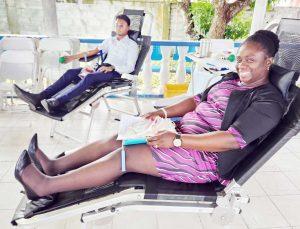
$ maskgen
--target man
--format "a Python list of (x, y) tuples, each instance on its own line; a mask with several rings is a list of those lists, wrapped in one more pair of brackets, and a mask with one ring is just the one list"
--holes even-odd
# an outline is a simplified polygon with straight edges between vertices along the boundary
[[(74, 97), (78, 96), (92, 85), (97, 85), (104, 82), (108, 82), (115, 78), (120, 78), (122, 73), (130, 73), (134, 71), (135, 65), (138, 57), (139, 49), (135, 41), (131, 40), (128, 36), (128, 32), (130, 28), (130, 19), (125, 15), (118, 15), (116, 18), (116, 36), (105, 39), (96, 49), (70, 56), (64, 56), (65, 60), (64, 63), (68, 63), (74, 60), (91, 56), (96, 54), (101, 50), (105, 53), (107, 53), (107, 57), (99, 69), (95, 71), (90, 67), (74, 69), (71, 69), (66, 72), (54, 83), (39, 94), (35, 94), (24, 91), (16, 85), (14, 85), (15, 91), (19, 98), (26, 102), (32, 107), (36, 107), (41, 105), (50, 113), (58, 109), (62, 105), (69, 101)], [(77, 83), (76, 85), (60, 95), (53, 97), (57, 93), (73, 82)]]

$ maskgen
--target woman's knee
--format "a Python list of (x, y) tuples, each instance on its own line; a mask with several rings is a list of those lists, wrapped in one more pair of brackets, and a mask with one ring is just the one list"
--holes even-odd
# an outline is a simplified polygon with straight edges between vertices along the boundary
[(96, 141), (90, 144), (94, 145), (92, 146), (93, 150), (96, 150), (95, 153), (97, 152), (102, 154), (104, 153), (106, 154), (116, 150), (122, 147), (122, 141), (117, 140), (116, 141), (117, 137), (115, 134), (114, 136), (99, 140)]
[(103, 144), (108, 147), (111, 151), (113, 151), (121, 147), (122, 145), (122, 141), (118, 140), (117, 139), (117, 135), (112, 135), (114, 136), (108, 137), (108, 138), (104, 140), (100, 140), (101, 144), (105, 143)]
[(155, 176), (159, 176), (159, 174), (156, 168), (154, 158), (152, 157), (152, 153), (150, 149), (151, 148), (146, 145), (137, 145), (135, 146), (125, 147), (126, 159), (126, 168), (127, 172), (134, 172), (147, 174)]

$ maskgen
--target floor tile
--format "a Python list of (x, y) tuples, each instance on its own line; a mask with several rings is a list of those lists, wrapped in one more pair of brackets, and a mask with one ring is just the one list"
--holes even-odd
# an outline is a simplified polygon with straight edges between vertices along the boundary
[(287, 148), (293, 152), (296, 153), (300, 153), (300, 142), (299, 140), (300, 138), (292, 138), (287, 144)]
[(240, 215), (234, 215), (232, 222), (225, 226), (218, 224), (218, 222), (208, 214), (201, 214), (200, 217), (203, 228), (204, 229), (247, 229), (247, 225), (245, 223), (243, 219)]
[(300, 171), (295, 171), (291, 172), (284, 172), (284, 173), (290, 180), (298, 189), (299, 191), (300, 189)]
[(166, 212), (157, 212), (156, 217), (157, 215), (158, 228), (161, 229), (177, 229), (184, 228), (195, 229), (199, 229), (203, 228), (199, 216), (199, 214), (193, 213), (180, 213), (174, 212), (170, 213)]
[(273, 160), (275, 165), (280, 168), (281, 171), (299, 171), (300, 169), (300, 159), (297, 157), (292, 153), (288, 153), (284, 154), (277, 154), (273, 156), (275, 157), (271, 159)]
[(255, 177), (254, 176), (250, 178), (243, 186), (243, 187), (248, 195), (251, 196), (266, 196), (266, 192), (265, 192), (257, 181)]
[(11, 165), (4, 175), (2, 177), (0, 180), (1, 183), (12, 183), (17, 182), (17, 181), (14, 176), (15, 164), (16, 163), (10, 163)]
[(115, 229), (142, 229), (140, 228), (147, 229), (156, 229), (157, 227), (157, 220), (155, 212), (145, 212), (134, 211), (130, 212), (121, 212), (114, 216), (112, 224), (112, 228)]
[(277, 208), (271, 201), (268, 197), (251, 197), (250, 199), (250, 203), (247, 204), (242, 207), (242, 217), (244, 218), (245, 222), (249, 228), (259, 228), (280, 227), (286, 227), (290, 226), (286, 219), (282, 216), (280, 212)]
[(25, 148), (22, 144), (22, 146), (18, 145), (14, 145), (12, 146), (0, 146), (0, 161), (3, 162), (16, 162), (18, 159), (21, 153)]
[(297, 188), (288, 178), (288, 177), (281, 172), (260, 172), (255, 175), (256, 179), (265, 192), (269, 195), (281, 195), (296, 194), (300, 194), (299, 190)]
[(284, 196), (272, 196), (270, 197), (273, 202), (277, 207), (281, 213), (287, 220), (290, 224), (292, 226), (300, 226), (300, 219), (299, 215), (300, 203), (300, 195), (288, 195)]
[[(96, 220), (96, 221), (85, 224), (86, 228), (87, 229), (111, 229), (112, 227), (112, 217), (110, 217), (100, 220)], [(83, 228), (83, 224), (84, 225), (81, 221), (81, 215), (76, 215), (65, 220), (65, 224), (64, 227), (66, 229), (77, 229)]]
[(15, 164), (12, 162), (1, 162), (0, 160), (0, 181), (4, 174), (6, 174), (6, 173), (9, 169), (10, 168)]
[(16, 208), (20, 201), (23, 196), (24, 195), (19, 192), (22, 190), (22, 186), (19, 184), (15, 182), (16, 183), (6, 183), (0, 182), (0, 210), (12, 210)]
[(106, 218), (104, 219), (98, 220), (94, 222), (93, 223), (91, 228), (94, 229), (112, 229), (113, 227), (113, 223), (112, 225), (113, 219), (114, 218), (108, 217), (110, 218)]
[(12, 226), (10, 222), (11, 222), (14, 212), (14, 210), (0, 210), (0, 225), (1, 229), (11, 229), (16, 228)]

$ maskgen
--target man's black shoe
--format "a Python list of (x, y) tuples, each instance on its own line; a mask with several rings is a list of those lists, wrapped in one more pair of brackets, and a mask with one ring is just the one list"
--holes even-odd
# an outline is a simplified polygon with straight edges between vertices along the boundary
[(28, 103), (31, 109), (36, 110), (37, 107), (41, 105), (41, 98), (39, 94), (35, 94), (25, 91), (19, 87), (15, 84), (14, 85), (14, 90), (18, 97), (19, 98), (25, 102)]
[(42, 106), (43, 106), (48, 113), (52, 113), (57, 110), (60, 106), (60, 102), (56, 99), (55, 98), (51, 98), (49, 99), (45, 100), (47, 99), (41, 101)]

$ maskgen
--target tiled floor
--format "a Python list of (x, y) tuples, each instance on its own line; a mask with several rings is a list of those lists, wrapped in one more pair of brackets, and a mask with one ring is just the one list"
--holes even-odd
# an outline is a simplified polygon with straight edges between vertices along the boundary
[[(224, 228), (236, 229), (251, 228), (265, 228), (300, 229), (300, 219), (299, 215), (300, 205), (300, 135), (291, 140), (243, 186), (251, 197), (250, 203), (244, 206), (241, 215), (236, 216), (233, 222)], [(28, 110), (26, 106), (17, 107), (12, 111), (0, 111), (0, 229), (11, 228), (10, 221), (16, 207), (22, 196), (19, 191), (23, 189), (16, 181), (13, 176), (14, 165), (20, 153), (27, 145), (32, 135), (38, 132), (40, 145), (49, 156), (53, 156), (63, 151), (76, 147), (80, 145), (74, 141), (57, 136), (50, 138), (49, 133), (51, 125), (51, 121)], [(222, 227), (214, 222), (210, 215), (200, 214), (177, 213), (139, 212), (130, 212), (117, 215), (112, 219), (96, 222), (92, 228), (120, 228), (124, 229), (145, 228), (173, 229), (180, 228), (204, 228), (213, 229)], [(103, 138), (114, 133), (119, 123), (113, 120), (119, 115), (113, 112), (109, 115), (102, 102), (100, 107), (96, 112), (96, 117), (92, 129), (90, 141)], [(80, 136), (87, 125), (87, 118), (77, 113), (71, 120), (63, 123), (60, 128), (76, 136)], [(80, 218), (78, 216), (54, 223), (40, 226), (40, 228), (80, 228)], [(142, 101), (142, 108), (145, 113), (152, 109), (150, 101)], [(124, 107), (129, 105), (123, 102), (118, 102), (118, 107)]]

